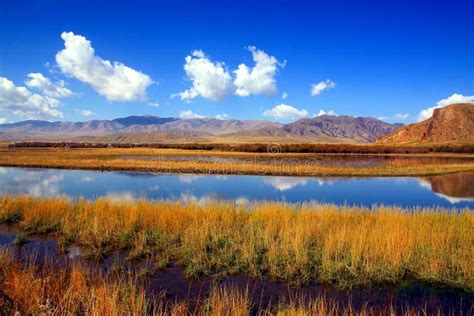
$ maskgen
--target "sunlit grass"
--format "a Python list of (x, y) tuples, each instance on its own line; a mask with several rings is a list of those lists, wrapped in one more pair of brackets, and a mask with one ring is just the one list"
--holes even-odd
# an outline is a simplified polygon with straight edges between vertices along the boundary
[(374, 207), (370, 209), (329, 205), (296, 205), (277, 203), (263, 203), (239, 205), (229, 202), (211, 202), (203, 204), (168, 201), (156, 201), (114, 202), (106, 199), (70, 201), (66, 198), (36, 198), (24, 196), (5, 196), (0, 199), (0, 223), (13, 224), (29, 233), (54, 233), (63, 244), (76, 243), (84, 247), (90, 256), (98, 257), (119, 249), (127, 250), (130, 259), (147, 259), (157, 262), (157, 268), (164, 267), (173, 260), (185, 265), (187, 276), (222, 276), (233, 273), (244, 273), (253, 277), (277, 279), (296, 284), (315, 282), (325, 282), (344, 287), (382, 283), (397, 283), (407, 279), (411, 279), (474, 291), (474, 214), (470, 210), (449, 212), (448, 210), (418, 209), (407, 210), (390, 207)]
[[(0, 165), (5, 166), (30, 167), (41, 167), (100, 170), (121, 170), (154, 172), (227, 174), (281, 175), (298, 176), (398, 176), (433, 175), (465, 171), (474, 171), (474, 161), (467, 158), (465, 162), (441, 163), (419, 163), (401, 164), (396, 162), (373, 166), (363, 167), (347, 167), (322, 165), (316, 160), (309, 162), (299, 161), (295, 158), (307, 157), (311, 155), (285, 153), (274, 156), (266, 153), (249, 153), (197, 151), (174, 149), (160, 149), (132, 148), (130, 149), (33, 149), (0, 151)], [(166, 158), (173, 155), (191, 156), (195, 155), (237, 157), (243, 160), (238, 162), (185, 160), (175, 161)], [(122, 158), (127, 155), (141, 155), (155, 157), (157, 159), (145, 160)], [(450, 154), (437, 154), (442, 157), (472, 157), (472, 155)], [(288, 161), (282, 162), (282, 158)]]

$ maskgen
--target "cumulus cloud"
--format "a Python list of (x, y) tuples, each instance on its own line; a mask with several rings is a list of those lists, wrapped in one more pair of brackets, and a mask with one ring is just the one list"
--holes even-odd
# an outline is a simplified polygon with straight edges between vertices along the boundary
[(201, 50), (194, 50), (191, 55), (185, 57), (185, 62), (184, 69), (188, 78), (192, 83), (192, 87), (182, 92), (172, 95), (171, 98), (178, 97), (185, 101), (189, 101), (199, 96), (212, 101), (219, 101), (233, 94), (244, 97), (252, 94), (257, 95), (272, 95), (276, 93), (276, 81), (275, 76), (279, 67), (285, 67), (276, 58), (255, 47), (251, 46), (247, 48), (252, 54), (255, 64), (252, 68), (244, 64), (240, 64), (237, 69), (233, 71), (234, 77), (227, 71), (223, 62), (214, 62)]
[(449, 97), (445, 99), (443, 99), (437, 102), (437, 105), (442, 107), (457, 103), (470, 103), (474, 102), (474, 95), (472, 96), (462, 96), (464, 95), (454, 93), (454, 94)]
[(9, 121), (5, 118), (0, 117), (0, 124), (5, 124)]
[(229, 119), (229, 116), (228, 115), (224, 113), (225, 114), (219, 114), (215, 116), (216, 119), (221, 120), (225, 120)]
[(200, 115), (196, 113), (195, 113), (191, 110), (185, 110), (180, 112), (179, 117), (183, 119), (201, 119), (206, 117), (207, 116)]
[(187, 56), (186, 55), (184, 69), (187, 76), (192, 82), (192, 87), (180, 93), (172, 95), (172, 97), (179, 96), (182, 100), (187, 101), (191, 100), (199, 96), (214, 101), (219, 101), (232, 94), (234, 89), (230, 73), (225, 68), (224, 63), (218, 62), (214, 62), (207, 57), (202, 50), (195, 50), (191, 55)]
[(287, 120), (292, 120), (301, 118), (306, 117), (309, 115), (308, 111), (304, 109), (300, 110), (290, 105), (282, 104), (280, 104), (269, 110), (264, 111), (263, 115), (267, 117), (272, 117), (276, 119)]
[(79, 109), (75, 109), (76, 112), (83, 116), (87, 116), (86, 117), (94, 115), (95, 113), (89, 110)]
[(60, 69), (66, 74), (88, 84), (101, 95), (112, 101), (143, 101), (147, 99), (146, 89), (153, 83), (152, 79), (147, 75), (139, 71), (133, 69), (119, 62), (111, 62), (96, 55), (90, 41), (83, 36), (74, 34), (73, 32), (63, 32), (60, 37), (64, 40), (65, 48), (56, 54), (56, 61)]
[(455, 93), (448, 98), (438, 101), (436, 106), (425, 109), (420, 112), (418, 116), (418, 121), (422, 121), (431, 117), (435, 109), (445, 107), (452, 104), (459, 103), (473, 103), (474, 101), (474, 95), (472, 96), (466, 96), (459, 94)]
[(39, 119), (60, 118), (64, 115), (57, 108), (61, 105), (60, 101), (51, 97), (33, 93), (25, 87), (17, 86), (11, 81), (4, 77), (0, 77), (0, 109), (11, 111), (13, 114), (26, 119)]
[(321, 109), (320, 110), (317, 115), (314, 116), (330, 115), (332, 115), (333, 116), (337, 114), (332, 110), (326, 112), (325, 110)]
[(279, 65), (284, 68), (284, 64), (280, 64), (277, 58), (269, 55), (262, 50), (258, 50), (255, 46), (249, 46), (248, 49), (252, 54), (253, 60), (255, 62), (255, 66), (251, 68), (244, 64), (240, 64), (236, 70), (234, 71), (235, 77), (234, 83), (237, 89), (236, 89), (235, 94), (245, 97), (252, 94), (259, 95), (272, 95), (276, 93), (276, 81), (275, 76)]
[(64, 81), (59, 81), (56, 83), (51, 82), (51, 80), (45, 77), (40, 73), (31, 73), (27, 75), (30, 80), (25, 81), (26, 86), (30, 88), (35, 88), (41, 91), (43, 95), (55, 98), (62, 98), (71, 96), (74, 94), (72, 91), (65, 87)]
[(322, 81), (316, 84), (312, 84), (311, 91), (310, 90), (311, 96), (315, 96), (319, 94), (325, 90), (331, 89), (336, 87), (336, 83), (328, 79), (329, 80)]

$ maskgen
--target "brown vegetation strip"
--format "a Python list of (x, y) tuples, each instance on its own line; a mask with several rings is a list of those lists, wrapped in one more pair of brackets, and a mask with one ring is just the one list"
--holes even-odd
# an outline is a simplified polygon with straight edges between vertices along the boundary
[[(462, 163), (444, 163), (403, 165), (394, 163), (368, 167), (343, 167), (318, 165), (318, 160), (297, 161), (290, 158), (307, 157), (307, 155), (285, 154), (274, 156), (266, 154), (234, 153), (213, 153), (212, 155), (226, 155), (243, 157), (246, 161), (240, 162), (213, 162), (185, 160), (181, 161), (172, 161), (165, 159), (169, 155), (177, 154), (182, 155), (193, 155), (197, 152), (171, 149), (140, 149), (46, 149), (12, 150), (0, 151), (0, 166), (77, 169), (158, 172), (179, 173), (230, 174), (271, 175), (304, 176), (410, 176), (435, 175), (458, 172), (474, 171), (474, 160), (468, 159)], [(136, 160), (119, 158), (123, 155), (147, 155), (157, 158), (150, 160)], [(286, 156), (288, 163), (281, 163), (278, 159)], [(254, 157), (266, 158), (267, 162), (262, 163)]]
[(392, 207), (374, 207), (370, 209), (329, 205), (294, 205), (278, 203), (264, 203), (241, 205), (229, 202), (211, 202), (203, 204), (159, 201), (114, 202), (106, 199), (72, 201), (67, 198), (42, 198), (5, 196), (0, 199), (0, 224), (13, 225), (29, 233), (53, 234), (64, 244), (75, 243), (87, 249), (89, 255), (97, 257), (121, 249), (126, 250), (130, 259), (147, 259), (162, 267), (172, 260), (184, 265), (187, 276), (224, 276), (228, 274), (242, 273), (252, 277), (281, 280), (294, 284), (305, 284), (315, 282), (331, 283), (343, 287), (389, 283), (399, 283), (405, 280), (417, 280), (474, 292), (474, 213), (470, 210), (456, 211), (425, 209), (406, 210)]

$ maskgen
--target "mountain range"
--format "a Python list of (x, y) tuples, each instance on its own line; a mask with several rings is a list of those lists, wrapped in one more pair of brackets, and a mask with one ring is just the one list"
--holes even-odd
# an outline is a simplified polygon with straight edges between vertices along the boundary
[(369, 143), (400, 128), (404, 124), (392, 124), (370, 117), (359, 117), (322, 115), (317, 117), (301, 119), (288, 124), (284, 124), (262, 120), (223, 120), (211, 118), (184, 119), (178, 118), (166, 118), (151, 116), (132, 116), (110, 120), (94, 120), (83, 122), (54, 122), (35, 120), (30, 120), (0, 125), (0, 139), (12, 141), (32, 140), (53, 141), (63, 140), (93, 142), (133, 142), (137, 143), (158, 142), (233, 142), (237, 143), (246, 142), (262, 142), (271, 141), (305, 143)]

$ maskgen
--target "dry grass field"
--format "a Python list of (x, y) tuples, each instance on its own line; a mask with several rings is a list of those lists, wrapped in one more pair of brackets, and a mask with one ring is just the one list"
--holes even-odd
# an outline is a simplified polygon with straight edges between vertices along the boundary
[(170, 201), (155, 201), (115, 202), (105, 199), (91, 201), (62, 198), (36, 198), (25, 196), (5, 196), (0, 199), (0, 223), (13, 226), (29, 234), (49, 234), (55, 236), (63, 246), (72, 243), (85, 247), (88, 256), (99, 257), (119, 249), (126, 250), (129, 259), (146, 259), (155, 262), (159, 268), (172, 261), (184, 266), (189, 277), (205, 275), (220, 277), (230, 274), (242, 273), (252, 277), (279, 280), (298, 285), (314, 282), (330, 283), (340, 287), (365, 286), (411, 280), (474, 291), (474, 214), (469, 210), (451, 212), (443, 209), (402, 209), (382, 206), (369, 209), (329, 205), (266, 203), (239, 205), (230, 202), (186, 203)]
[[(407, 165), (394, 162), (376, 166), (368, 166), (355, 168), (335, 166), (319, 165), (317, 159), (311, 159), (301, 162), (300, 158), (310, 158), (312, 154), (280, 153), (274, 154), (266, 153), (226, 152), (198, 150), (135, 148), (92, 149), (32, 148), (30, 149), (0, 150), (0, 166), (33, 167), (102, 170), (119, 170), (152, 172), (188, 173), (231, 174), (274, 175), (303, 176), (411, 176), (434, 175), (458, 172), (474, 171), (474, 160), (472, 154), (430, 154), (418, 155), (418, 157), (449, 157), (466, 158), (465, 161), (452, 163), (416, 163)], [(238, 157), (241, 161), (236, 162), (218, 161), (211, 162), (188, 159), (182, 159), (181, 161), (169, 160), (168, 157), (177, 155), (191, 157), (195, 155), (221, 157)], [(152, 158), (148, 160), (127, 158), (123, 156), (143, 156)], [(417, 155), (397, 155), (404, 157)]]

